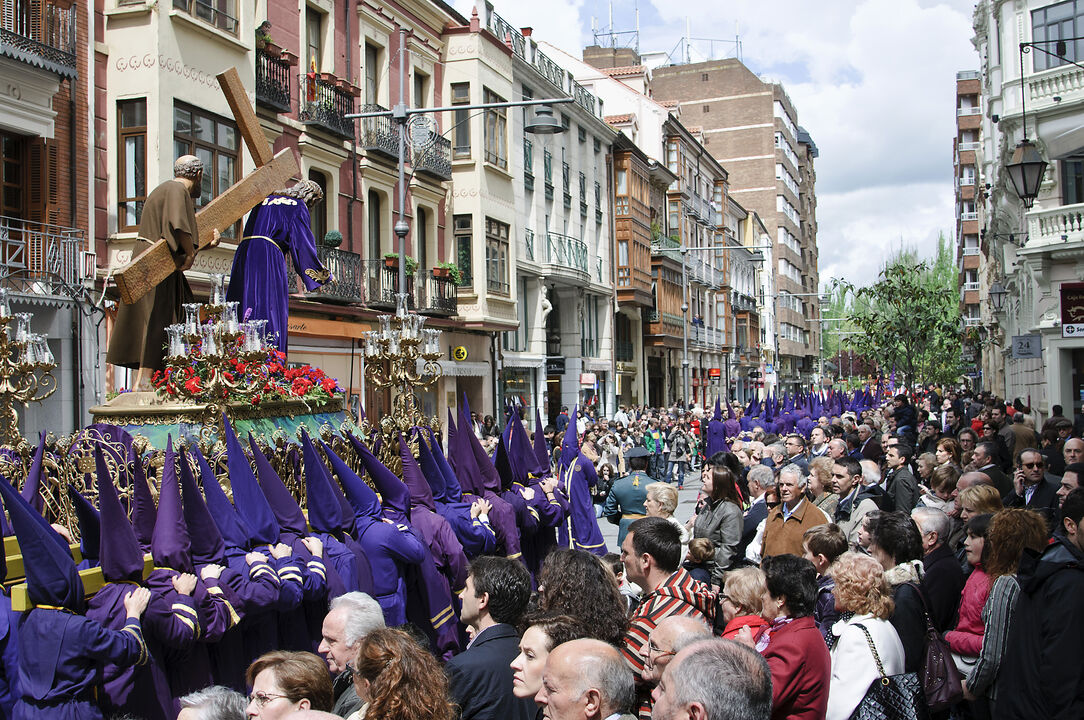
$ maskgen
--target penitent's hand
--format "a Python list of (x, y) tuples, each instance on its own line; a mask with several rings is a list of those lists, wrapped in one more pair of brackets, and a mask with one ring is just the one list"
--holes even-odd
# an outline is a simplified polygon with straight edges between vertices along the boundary
[(323, 544), (321, 540), (314, 536), (309, 536), (302, 539), (302, 542), (312, 555), (317, 558), (321, 558), (323, 551)]
[(193, 574), (186, 573), (173, 577), (172, 583), (176, 592), (182, 595), (191, 596), (197, 584), (197, 577)]
[(140, 587), (127, 594), (123, 600), (127, 615), (126, 616), (132, 618), (138, 618), (142, 616), (149, 602), (151, 596), (150, 591), (146, 588)]
[(201, 568), (200, 574), (203, 580), (214, 579), (218, 579), (223, 571), (225, 567), (215, 564), (207, 564)]

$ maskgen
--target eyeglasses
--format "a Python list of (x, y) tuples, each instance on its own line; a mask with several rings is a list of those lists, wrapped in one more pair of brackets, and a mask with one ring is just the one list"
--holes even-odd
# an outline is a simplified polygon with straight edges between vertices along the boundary
[(281, 694), (259, 692), (248, 695), (248, 699), (249, 703), (254, 704), (259, 708), (262, 708), (275, 699), (284, 698), (289, 700), (289, 696)]
[(1022, 463), (1022, 467), (1028, 469), (1041, 468), (1045, 465), (1041, 460), (1036, 462), (1028, 463)]
[(648, 654), (659, 656), (666, 656), (675, 655), (677, 651), (664, 651), (659, 648), (653, 641), (649, 641), (648, 646)]

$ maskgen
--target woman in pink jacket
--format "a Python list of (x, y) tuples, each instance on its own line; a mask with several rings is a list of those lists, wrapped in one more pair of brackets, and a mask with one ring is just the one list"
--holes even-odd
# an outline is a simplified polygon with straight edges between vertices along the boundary
[(964, 544), (967, 562), (974, 568), (966, 582), (961, 597), (956, 628), (947, 632), (945, 636), (952, 650), (957, 667), (964, 677), (968, 676), (980, 653), (985, 629), (982, 619), (982, 611), (990, 592), (991, 583), (982, 566), (984, 557), (985, 537), (993, 515), (987, 514), (971, 516), (966, 524), (966, 538)]

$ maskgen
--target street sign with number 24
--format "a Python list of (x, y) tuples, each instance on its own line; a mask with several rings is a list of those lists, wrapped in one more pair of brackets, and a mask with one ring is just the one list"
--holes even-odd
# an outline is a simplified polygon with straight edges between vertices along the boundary
[(1013, 336), (1012, 343), (1012, 358), (1016, 359), (1029, 358), (1041, 358), (1042, 353), (1041, 340), (1041, 335), (1037, 334)]

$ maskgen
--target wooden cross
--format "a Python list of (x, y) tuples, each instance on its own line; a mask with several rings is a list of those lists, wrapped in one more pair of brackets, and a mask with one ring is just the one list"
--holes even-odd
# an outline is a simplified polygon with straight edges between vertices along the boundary
[[(204, 249), (212, 240), (214, 231), (229, 227), (270, 194), (286, 186), (290, 180), (300, 174), (300, 167), (295, 150), (287, 148), (275, 154), (265, 137), (235, 67), (216, 76), (237, 123), (239, 131), (257, 167), (255, 171), (244, 177), (211, 201), (196, 214), (197, 227), (196, 250)], [(113, 274), (124, 303), (133, 304), (178, 269), (166, 239), (158, 239), (153, 245)]]

